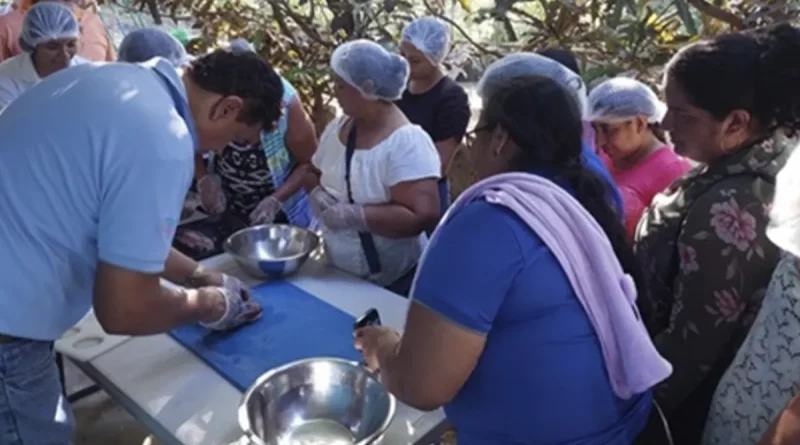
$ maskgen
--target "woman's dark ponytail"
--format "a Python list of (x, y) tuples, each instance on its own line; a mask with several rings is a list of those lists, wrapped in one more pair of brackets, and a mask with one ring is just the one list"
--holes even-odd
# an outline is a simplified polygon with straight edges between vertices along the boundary
[(612, 194), (607, 183), (585, 165), (583, 158), (582, 122), (580, 111), (571, 94), (554, 81), (544, 77), (530, 76), (515, 79), (502, 86), (489, 100), (483, 112), (482, 122), (488, 127), (502, 126), (520, 149), (519, 155), (512, 162), (510, 169), (518, 171), (548, 171), (555, 180), (560, 179), (570, 187), (576, 199), (594, 218), (606, 234), (624, 271), (633, 277), (640, 295), (644, 294), (644, 271), (635, 257), (622, 223), (623, 216), (618, 214), (612, 202)]

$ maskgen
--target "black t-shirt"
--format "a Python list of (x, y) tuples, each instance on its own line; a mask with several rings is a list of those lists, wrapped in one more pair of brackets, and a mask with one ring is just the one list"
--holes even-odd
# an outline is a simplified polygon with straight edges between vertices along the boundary
[(396, 102), (397, 106), (404, 112), (409, 121), (422, 127), (430, 136), (435, 143), (454, 137), (459, 140), (464, 136), (471, 114), (467, 95), (463, 88), (450, 78), (445, 76), (432, 88), (423, 94), (412, 94), (406, 89), (401, 99)]

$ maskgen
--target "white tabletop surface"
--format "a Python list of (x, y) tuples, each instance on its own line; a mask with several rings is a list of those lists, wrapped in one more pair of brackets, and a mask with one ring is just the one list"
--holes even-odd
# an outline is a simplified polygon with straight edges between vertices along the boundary
[[(242, 393), (189, 351), (166, 334), (153, 336), (129, 338), (121, 341), (116, 337), (107, 350), (93, 353), (88, 361), (81, 360), (87, 356), (73, 349), (74, 337), (57, 342), (56, 347), (60, 352), (76, 361), (77, 365), (114, 397), (135, 417), (144, 423), (163, 442), (190, 445), (218, 445), (236, 442), (242, 436), (235, 415)], [(383, 324), (402, 330), (409, 301), (371, 283), (360, 280), (311, 259), (290, 281), (304, 290), (354, 316), (358, 316), (373, 306), (380, 312)], [(421, 444), (426, 445), (431, 442), (430, 434), (438, 434), (445, 420), (442, 410), (424, 413), (399, 403), (396, 416), (382, 443), (388, 445)], [(221, 255), (202, 262), (207, 265), (240, 277), (251, 285), (259, 282), (244, 275), (229, 256)], [(90, 315), (78, 327), (96, 336), (96, 319)]]

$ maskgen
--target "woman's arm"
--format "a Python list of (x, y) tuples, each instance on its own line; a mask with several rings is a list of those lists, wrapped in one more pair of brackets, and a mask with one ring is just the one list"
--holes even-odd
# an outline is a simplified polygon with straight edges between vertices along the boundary
[(364, 213), (366, 224), (371, 232), (389, 238), (406, 238), (418, 235), (427, 229), (435, 227), (440, 215), (439, 196), (435, 178), (431, 178), (399, 183), (391, 188), (391, 200), (388, 204), (370, 205), (364, 205)]
[(457, 84), (452, 85), (441, 98), (439, 105), (433, 132), (431, 136), (434, 141), (441, 160), (441, 176), (445, 176), (451, 164), (458, 147), (467, 129), (471, 114), (468, 96), (464, 90)]
[(800, 444), (800, 393), (798, 393), (778, 416), (757, 445), (793, 445)]
[(662, 408), (669, 412), (681, 404), (697, 387), (727, 348), (733, 336), (741, 327), (752, 301), (767, 285), (778, 258), (779, 251), (765, 236), (767, 220), (762, 199), (753, 194), (751, 181), (738, 179), (706, 192), (691, 208), (676, 243), (680, 260), (678, 273), (673, 286), (675, 294), (669, 326), (662, 332), (655, 335), (654, 342), (661, 355), (673, 364), (673, 374), (657, 388), (655, 395)]
[(413, 301), (409, 310), (402, 339), (373, 328), (358, 332), (356, 341), (364, 348), (365, 358), (378, 365), (383, 383), (398, 399), (418, 409), (433, 410), (450, 402), (462, 388), (478, 363), (486, 342), (486, 338), (505, 299), (507, 291), (523, 268), (525, 263), (515, 232), (508, 222), (514, 216), (483, 201), (468, 205), (444, 226), (419, 269)]
[(288, 115), (287, 132), (285, 138), (286, 147), (292, 154), (297, 164), (284, 183), (274, 192), (273, 196), (282, 202), (297, 193), (304, 185), (310, 172), (311, 159), (317, 148), (317, 140), (314, 127), (297, 95), (290, 102), (288, 108)]

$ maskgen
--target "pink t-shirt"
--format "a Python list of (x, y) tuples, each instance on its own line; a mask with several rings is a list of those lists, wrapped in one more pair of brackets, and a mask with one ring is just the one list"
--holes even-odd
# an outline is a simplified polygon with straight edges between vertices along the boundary
[(625, 210), (625, 225), (629, 237), (633, 238), (636, 227), (643, 212), (651, 203), (655, 195), (666, 189), (673, 181), (681, 176), (691, 168), (690, 163), (677, 155), (668, 146), (663, 146), (637, 163), (634, 167), (624, 170), (617, 170), (607, 155), (601, 151), (600, 155), (610, 172), (622, 196)]

